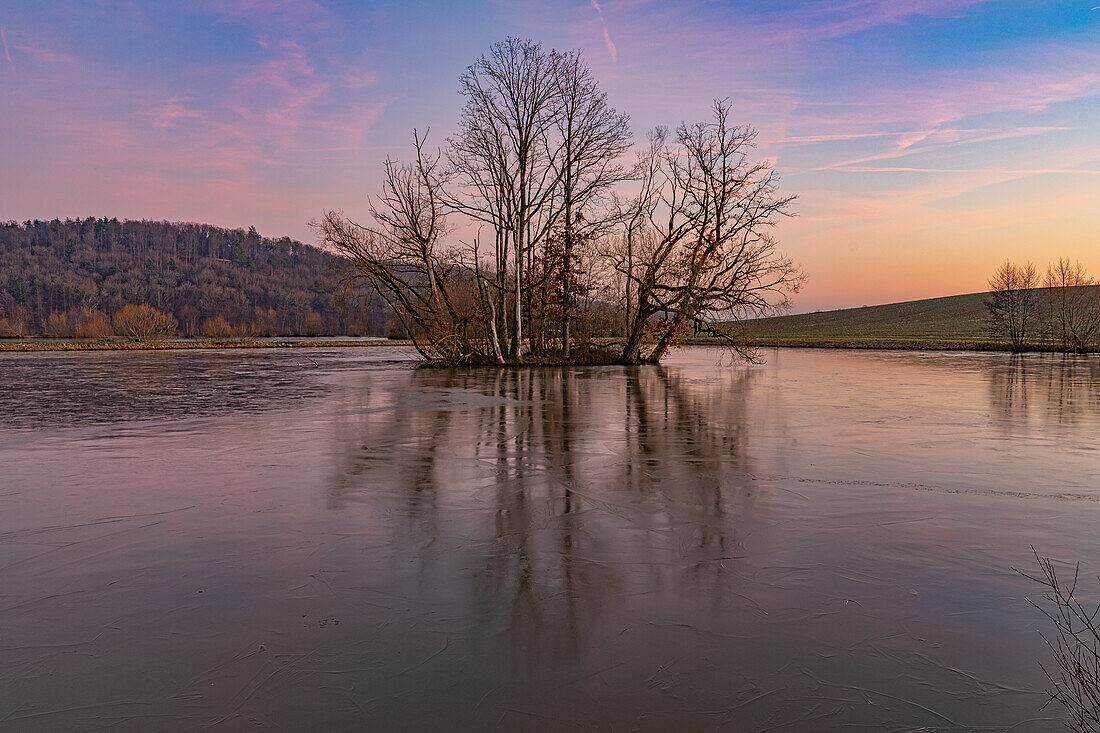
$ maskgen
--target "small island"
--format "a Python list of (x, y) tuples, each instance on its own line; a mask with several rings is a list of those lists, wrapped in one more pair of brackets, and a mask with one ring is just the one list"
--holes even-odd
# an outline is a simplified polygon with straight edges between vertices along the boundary
[(710, 120), (652, 129), (629, 165), (622, 162), (634, 147), (627, 115), (613, 108), (579, 52), (550, 50), (533, 41), (509, 37), (478, 59), (459, 78), (464, 103), (458, 128), (441, 148), (429, 149), (426, 135), (413, 130), (414, 155), (410, 161), (385, 160), (381, 194), (370, 201), (370, 222), (359, 223), (331, 210), (313, 224), (322, 246), (340, 254), (348, 263), (340, 282), (348, 291), (366, 287), (379, 295), (396, 315), (426, 365), (655, 363), (688, 334), (711, 336), (745, 356), (751, 353), (733, 330), (715, 325), (783, 312), (804, 278), (799, 267), (779, 252), (771, 231), (777, 220), (790, 214), (795, 196), (780, 194), (772, 164), (754, 159), (755, 129), (733, 122), (730, 100), (715, 99)]

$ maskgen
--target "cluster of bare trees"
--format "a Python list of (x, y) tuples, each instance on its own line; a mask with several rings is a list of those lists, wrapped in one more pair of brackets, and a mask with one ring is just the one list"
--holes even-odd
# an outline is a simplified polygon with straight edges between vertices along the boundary
[(1090, 276), (1082, 263), (1062, 258), (1048, 267), (1042, 277), (1033, 263), (1018, 264), (1005, 260), (990, 282), (991, 292), (986, 304), (990, 314), (989, 328), (992, 334), (1010, 339), (1014, 350), (1021, 351), (1029, 349), (1083, 352), (1095, 349), (1100, 343), (1100, 282)]
[(594, 352), (593, 336), (613, 337), (600, 342), (616, 360), (631, 363), (659, 360), (684, 334), (703, 331), (737, 344), (733, 330), (718, 324), (780, 311), (803, 281), (800, 269), (778, 252), (770, 230), (790, 209), (794, 197), (780, 195), (770, 163), (753, 161), (755, 131), (732, 123), (729, 101), (716, 100), (709, 121), (653, 130), (635, 153), (627, 116), (612, 107), (579, 51), (559, 52), (529, 40), (510, 38), (495, 45), (462, 74), (458, 84), (465, 101), (457, 131), (433, 152), (422, 135), (413, 131), (414, 155), (408, 162), (385, 161), (381, 193), (371, 201), (370, 222), (357, 223), (334, 211), (315, 223), (321, 244), (347, 258), (343, 286), (369, 286), (393, 309), (424, 358), (450, 363), (502, 363), (540, 355), (570, 360), (577, 345)]

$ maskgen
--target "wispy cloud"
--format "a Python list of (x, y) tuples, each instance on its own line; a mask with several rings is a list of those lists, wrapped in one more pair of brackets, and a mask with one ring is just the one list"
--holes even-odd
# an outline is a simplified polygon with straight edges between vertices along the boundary
[(864, 167), (853, 166), (842, 169), (849, 172), (870, 173), (900, 173), (979, 174), (984, 176), (992, 173), (1013, 176), (1025, 176), (1051, 174), (1069, 174), (1100, 175), (1100, 170), (1089, 169), (1069, 168), (1014, 169), (994, 167), (987, 167), (967, 169), (933, 168), (905, 167)]
[(942, 128), (884, 135), (873, 135), (874, 137), (895, 136), (899, 138), (891, 149), (860, 157), (834, 162), (815, 168), (815, 170), (831, 170), (856, 172), (861, 164), (918, 156), (956, 146), (993, 142), (1054, 132), (1062, 132), (1072, 129), (1064, 126), (1026, 126), (1000, 129), (982, 128)]
[(806, 10), (780, 16), (781, 23), (764, 23), (762, 36), (767, 42), (806, 43), (843, 37), (885, 26), (899, 25), (919, 17), (946, 17), (957, 16), (966, 10), (993, 1), (989, 0), (856, 0), (849, 2), (819, 5), (808, 5)]
[(8, 48), (5, 30), (1, 25), (0, 27), (0, 45), (3, 46), (5, 57), (13, 73), (16, 71)]
[(169, 127), (179, 120), (194, 119), (201, 119), (202, 115), (200, 112), (187, 108), (184, 103), (187, 99), (177, 97), (167, 100), (156, 114), (154, 121), (154, 127), (160, 129), (164, 129)]
[[(343, 28), (332, 27), (327, 10), (307, 0), (265, 2), (200, 0), (192, 24), (209, 23), (211, 12), (245, 29), (248, 47), (236, 49), (233, 55), (204, 57), (201, 63), (173, 65), (174, 74), (150, 73), (141, 64), (119, 64), (66, 38), (64, 29), (33, 25), (0, 39), (20, 65), (21, 81), (3, 92), (13, 111), (13, 136), (0, 142), (6, 158), (26, 172), (27, 185), (16, 188), (0, 180), (0, 216), (58, 215), (108, 211), (121, 216), (188, 218), (235, 226), (255, 222), (282, 233), (306, 237), (305, 222), (325, 205), (338, 205), (363, 198), (362, 173), (379, 154), (367, 145), (369, 132), (392, 102), (393, 95), (376, 91), (376, 73), (358, 60), (339, 56)], [(33, 156), (20, 150), (22, 144), (36, 151)], [(220, 31), (240, 37), (238, 28)]]
[(595, 0), (590, 0), (591, 6), (595, 9), (601, 25), (604, 42), (611, 59), (613, 63), (617, 63), (618, 56), (616, 47), (611, 38), (600, 4)]

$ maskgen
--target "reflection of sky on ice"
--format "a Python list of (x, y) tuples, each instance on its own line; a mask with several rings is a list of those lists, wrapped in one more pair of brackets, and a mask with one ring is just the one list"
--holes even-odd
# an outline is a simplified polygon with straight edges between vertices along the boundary
[(566, 729), (575, 724), (621, 729), (817, 729), (862, 724), (878, 729), (975, 726), (1059, 729), (1045, 703), (1039, 618), (1023, 597), (1039, 594), (1010, 568), (1030, 566), (1030, 543), (1054, 557), (1095, 561), (1100, 367), (1093, 358), (800, 350), (769, 352), (764, 366), (730, 366), (712, 351), (684, 350), (662, 368), (413, 371), (387, 351), (207, 352), (11, 356), (0, 359), (0, 463), (0, 650), (0, 717), (10, 729), (190, 729), (220, 721), (230, 729), (256, 720), (295, 729), (315, 727)]

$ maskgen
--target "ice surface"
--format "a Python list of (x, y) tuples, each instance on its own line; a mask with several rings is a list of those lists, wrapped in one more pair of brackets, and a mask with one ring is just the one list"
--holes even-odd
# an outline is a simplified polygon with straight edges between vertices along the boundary
[(1032, 567), (1031, 544), (1044, 554), (1100, 568), (1100, 369), (1097, 358), (955, 353), (771, 350), (764, 365), (732, 365), (715, 351), (684, 349), (664, 367), (413, 371), (400, 350), (386, 349), (0, 355), (0, 730), (614, 730), (1059, 730), (1061, 711), (1044, 705), (1042, 618), (1025, 600), (1039, 591), (1011, 569)]

